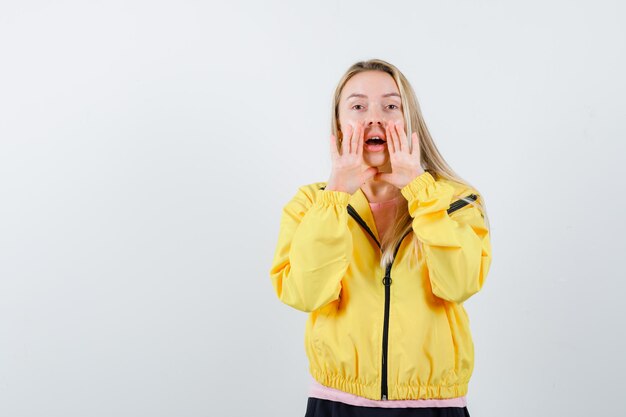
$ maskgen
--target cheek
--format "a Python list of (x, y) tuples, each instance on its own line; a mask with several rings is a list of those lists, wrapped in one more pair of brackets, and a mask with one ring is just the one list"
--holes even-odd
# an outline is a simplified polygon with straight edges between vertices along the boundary
[(350, 117), (344, 117), (340, 116), (339, 119), (338, 123), (338, 127), (339, 131), (343, 133), (345, 130), (346, 126), (350, 125), (354, 128), (356, 125), (359, 119), (358, 118)]
[(400, 118), (396, 118), (394, 119), (394, 123), (399, 122), (401, 122), (400, 129), (404, 130), (406, 133), (406, 125), (403, 118), (401, 116)]
[(338, 119), (340, 126), (345, 126), (350, 123), (354, 123), (364, 118), (364, 113), (356, 111), (351, 111), (348, 109), (341, 108), (338, 114)]
[(339, 118), (339, 122), (341, 126), (344, 126), (348, 124), (353, 123), (359, 120), (359, 117), (357, 116), (345, 117), (340, 116)]

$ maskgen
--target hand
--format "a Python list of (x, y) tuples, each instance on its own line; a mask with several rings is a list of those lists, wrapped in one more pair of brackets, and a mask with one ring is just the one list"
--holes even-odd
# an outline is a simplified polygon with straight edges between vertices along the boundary
[(355, 127), (351, 125), (346, 125), (341, 146), (341, 154), (338, 152), (336, 136), (331, 135), (330, 148), (332, 163), (332, 170), (330, 178), (327, 184), (326, 190), (334, 190), (347, 192), (352, 195), (367, 181), (377, 173), (378, 169), (374, 167), (368, 167), (364, 163), (363, 157), (364, 137), (364, 125), (363, 121), (357, 121)]
[(420, 161), (420, 150), (418, 132), (412, 133), (412, 151), (409, 152), (406, 134), (404, 130), (402, 121), (387, 121), (385, 124), (387, 143), (392, 169), (392, 173), (384, 173), (380, 172), (375, 175), (375, 180), (382, 180), (394, 185), (398, 188), (403, 188), (415, 178), (425, 172), (422, 167)]

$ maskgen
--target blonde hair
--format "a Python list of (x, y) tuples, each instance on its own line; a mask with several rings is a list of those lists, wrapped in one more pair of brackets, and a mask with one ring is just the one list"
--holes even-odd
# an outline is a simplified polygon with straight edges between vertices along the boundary
[[(347, 81), (355, 74), (366, 71), (382, 71), (392, 76), (399, 90), (406, 126), (407, 138), (411, 137), (412, 132), (417, 131), (419, 138), (421, 164), (424, 170), (430, 173), (435, 179), (443, 178), (463, 184), (476, 190), (470, 183), (466, 181), (453, 171), (439, 152), (429, 132), (421, 112), (414, 90), (405, 76), (394, 65), (379, 59), (371, 59), (366, 61), (359, 61), (350, 66), (338, 83), (333, 96), (333, 106), (331, 121), (331, 132), (337, 139), (337, 145), (339, 153), (341, 148), (342, 133), (339, 129), (339, 105), (341, 93)], [(395, 250), (406, 234), (412, 231), (412, 218), (409, 212), (407, 204), (399, 204), (391, 227), (381, 238), (381, 246), (382, 254), (380, 263), (383, 268), (392, 262), (395, 256)], [(486, 226), (490, 232), (489, 223), (485, 202), (481, 195), (475, 202), (460, 195), (454, 195), (452, 200), (461, 199), (478, 208), (485, 219)], [(407, 143), (411, 152), (412, 144), (410, 138)]]

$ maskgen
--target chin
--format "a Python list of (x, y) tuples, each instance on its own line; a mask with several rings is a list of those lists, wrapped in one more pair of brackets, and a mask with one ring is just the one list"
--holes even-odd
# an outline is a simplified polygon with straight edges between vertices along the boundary
[(367, 155), (369, 156), (364, 156), (364, 161), (366, 165), (373, 167), (380, 167), (386, 165), (388, 161), (388, 159), (387, 155), (381, 155), (371, 156)]

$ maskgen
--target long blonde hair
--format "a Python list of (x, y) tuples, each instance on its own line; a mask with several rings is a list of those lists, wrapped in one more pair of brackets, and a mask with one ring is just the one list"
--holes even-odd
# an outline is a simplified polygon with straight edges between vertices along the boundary
[[(436, 179), (443, 178), (463, 184), (476, 190), (471, 184), (454, 172), (439, 152), (429, 132), (421, 112), (414, 90), (405, 76), (394, 65), (379, 59), (371, 59), (366, 61), (359, 61), (350, 66), (338, 83), (334, 93), (333, 100), (331, 122), (331, 132), (337, 139), (337, 145), (339, 153), (341, 148), (342, 133), (339, 129), (339, 105), (341, 93), (347, 81), (353, 76), (358, 73), (372, 70), (385, 72), (392, 76), (400, 92), (408, 139), (413, 131), (418, 131), (422, 167)], [(412, 230), (412, 218), (409, 212), (407, 204), (399, 204), (395, 216), (393, 223), (388, 232), (381, 237), (381, 246), (382, 254), (380, 264), (383, 268), (393, 261), (396, 247), (407, 233)], [(453, 201), (460, 198), (478, 208), (485, 219), (486, 227), (490, 230), (485, 201), (479, 193), (479, 197), (475, 202), (460, 195), (453, 195)], [(408, 144), (410, 152), (412, 143), (409, 139)]]

